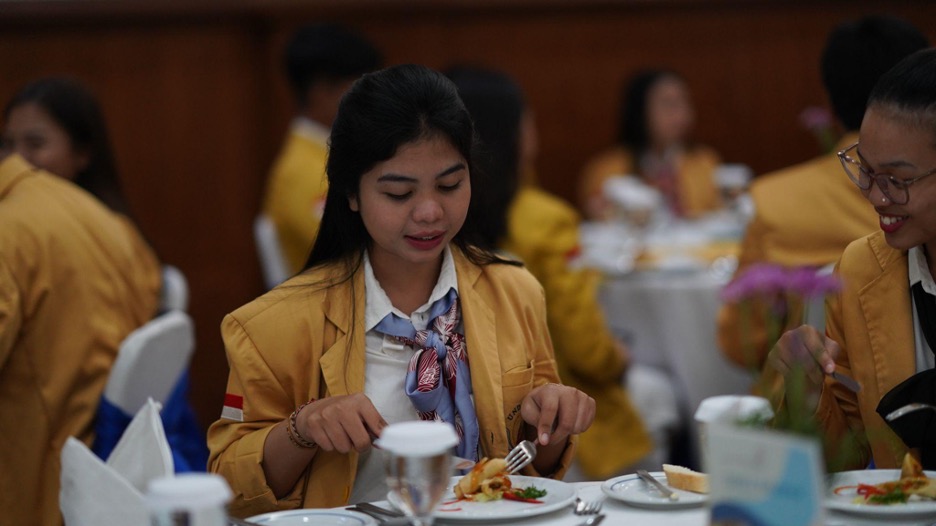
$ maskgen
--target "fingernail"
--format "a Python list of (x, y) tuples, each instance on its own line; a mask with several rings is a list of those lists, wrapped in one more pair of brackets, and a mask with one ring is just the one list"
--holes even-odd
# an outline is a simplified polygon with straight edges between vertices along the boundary
[(540, 441), (542, 445), (548, 445), (549, 439), (549, 434), (547, 433), (542, 433), (540, 436)]
[(828, 374), (831, 374), (835, 372), (835, 364), (833, 363), (831, 363), (826, 365), (825, 369)]

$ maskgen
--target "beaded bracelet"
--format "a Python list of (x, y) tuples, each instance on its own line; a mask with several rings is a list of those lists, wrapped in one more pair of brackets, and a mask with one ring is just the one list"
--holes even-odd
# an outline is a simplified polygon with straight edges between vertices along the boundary
[(287, 422), (287, 431), (288, 437), (292, 443), (298, 447), (307, 449), (316, 448), (317, 444), (313, 441), (308, 440), (301, 436), (297, 428), (297, 415), (306, 406), (316, 401), (314, 398), (299, 406), (290, 416)]

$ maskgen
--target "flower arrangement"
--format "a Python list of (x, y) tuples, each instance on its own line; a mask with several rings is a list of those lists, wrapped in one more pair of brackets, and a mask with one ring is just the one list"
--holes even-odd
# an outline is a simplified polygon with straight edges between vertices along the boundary
[(811, 106), (804, 109), (799, 116), (799, 121), (802, 127), (811, 132), (819, 144), (822, 153), (827, 153), (832, 151), (835, 147), (839, 139), (839, 135), (834, 126), (832, 114), (824, 107)]
[[(841, 290), (841, 281), (836, 275), (819, 271), (813, 267), (786, 267), (774, 264), (762, 263), (750, 266), (722, 289), (721, 298), (727, 303), (742, 303), (750, 308), (742, 313), (749, 314), (755, 309), (760, 316), (766, 347), (772, 347), (780, 337), (783, 330), (801, 324), (806, 304)], [(804, 409), (810, 406), (805, 371), (794, 372), (785, 384), (778, 383), (778, 378), (768, 378), (756, 371), (759, 394), (771, 399), (776, 408), (782, 395), (784, 411), (777, 411), (777, 415), (772, 424), (775, 428), (807, 434), (815, 434), (817, 430), (810, 411)], [(751, 318), (742, 316), (742, 331), (750, 338), (755, 331), (751, 326)], [(757, 355), (753, 349), (750, 356)], [(760, 363), (756, 359), (751, 364)]]

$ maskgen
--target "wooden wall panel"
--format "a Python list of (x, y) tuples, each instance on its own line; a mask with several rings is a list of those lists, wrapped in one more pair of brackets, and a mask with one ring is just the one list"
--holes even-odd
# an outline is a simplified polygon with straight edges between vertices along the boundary
[[(134, 2), (77, 0), (70, 2), (1, 2), (0, 28), (0, 101), (6, 101), (16, 88), (37, 76), (65, 73), (81, 77), (97, 92), (105, 109), (128, 196), (139, 223), (163, 259), (182, 268), (192, 288), (191, 312), (196, 322), (198, 347), (193, 365), (193, 400), (205, 424), (217, 416), (227, 371), (218, 329), (222, 316), (262, 292), (250, 225), (259, 205), (266, 172), (282, 138), (293, 109), (282, 73), (280, 54), (286, 38), (298, 24), (324, 19), (340, 21), (365, 33), (384, 51), (388, 63), (416, 62), (438, 67), (465, 62), (498, 68), (513, 74), (525, 90), (538, 121), (541, 141), (540, 178), (546, 189), (572, 199), (578, 170), (588, 157), (613, 142), (621, 83), (637, 68), (664, 66), (683, 73), (691, 85), (698, 115), (696, 138), (720, 151), (726, 160), (749, 164), (758, 172), (772, 170), (816, 155), (816, 142), (796, 122), (801, 109), (825, 103), (817, 63), (827, 32), (840, 20), (883, 10), (880, 1), (660, 0), (649, 2), (630, 0), (316, 0), (259, 0)], [(888, 1), (886, 11), (909, 18), (936, 38), (936, 2)]]

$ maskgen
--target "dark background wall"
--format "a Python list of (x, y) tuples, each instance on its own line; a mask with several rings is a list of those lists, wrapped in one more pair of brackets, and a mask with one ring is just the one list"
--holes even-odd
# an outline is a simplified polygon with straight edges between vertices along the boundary
[(628, 74), (641, 67), (664, 66), (680, 71), (691, 85), (698, 115), (696, 138), (720, 151), (727, 161), (747, 163), (759, 174), (817, 155), (818, 144), (796, 121), (804, 107), (826, 103), (818, 72), (818, 57), (828, 31), (841, 20), (882, 11), (906, 17), (936, 40), (936, 2), (913, 1), (683, 0), (324, 0), (303, 2), (288, 0), (169, 0), (145, 2), (71, 0), (63, 1), (0, 2), (0, 101), (6, 101), (18, 87), (38, 76), (69, 73), (93, 87), (104, 105), (125, 187), (137, 221), (164, 261), (179, 266), (189, 279), (198, 346), (193, 365), (193, 401), (206, 425), (219, 414), (227, 372), (218, 326), (223, 315), (263, 292), (251, 230), (269, 165), (277, 151), (293, 109), (279, 65), (283, 42), (298, 24), (320, 20), (340, 21), (368, 35), (383, 51), (389, 63), (416, 62), (438, 67), (465, 62), (495, 67), (512, 73), (522, 85), (537, 116), (541, 141), (540, 180), (547, 189), (572, 200), (576, 175), (584, 160), (613, 141), (620, 86)]

